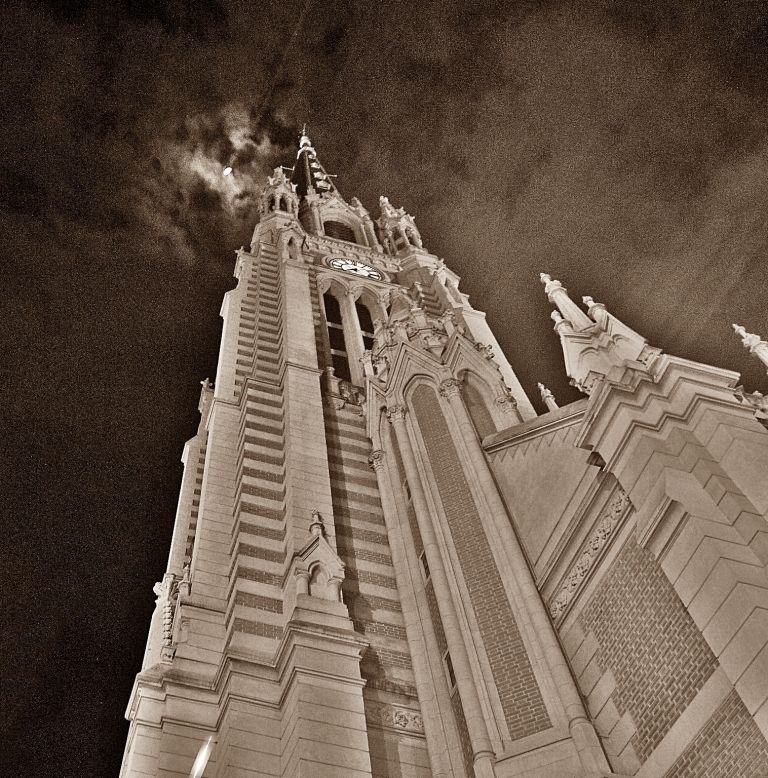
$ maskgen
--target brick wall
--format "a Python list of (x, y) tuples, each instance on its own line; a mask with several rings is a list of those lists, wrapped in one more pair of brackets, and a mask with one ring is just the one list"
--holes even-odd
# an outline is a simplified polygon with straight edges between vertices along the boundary
[(533, 671), (507, 599), (506, 594), (458, 455), (442, 412), (435, 389), (420, 385), (412, 394), (412, 407), (423, 437), (430, 466), (442, 502), (490, 666), (512, 740), (544, 730), (551, 726)]
[(599, 646), (595, 658), (600, 668), (613, 674), (616, 684), (611, 696), (619, 713), (629, 712), (637, 729), (631, 740), (638, 758), (645, 761), (716, 668), (716, 660), (670, 583), (651, 555), (630, 538), (579, 617), (583, 631), (594, 635)]
[(768, 744), (736, 692), (734, 690), (726, 699), (690, 745), (667, 773), (665, 778), (766, 778), (768, 774)]

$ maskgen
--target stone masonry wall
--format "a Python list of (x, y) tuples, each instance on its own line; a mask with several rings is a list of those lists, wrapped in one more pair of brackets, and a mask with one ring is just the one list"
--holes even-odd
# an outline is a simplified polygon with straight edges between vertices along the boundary
[(511, 739), (516, 740), (543, 730), (551, 726), (538, 685), (507, 599), (505, 591), (457, 452), (434, 389), (421, 385), (412, 394), (412, 408), (420, 428), (434, 479), (442, 502), (499, 696)]
[(720, 706), (707, 724), (666, 774), (665, 778), (764, 778), (768, 775), (768, 745), (737, 693), (733, 691)]
[(611, 672), (616, 684), (611, 696), (620, 714), (629, 712), (636, 728), (631, 740), (638, 758), (644, 762), (714, 671), (718, 663), (666, 577), (650, 554), (630, 539), (620, 553), (609, 572), (580, 615), (581, 626), (587, 635), (593, 635), (597, 645), (595, 660), (603, 670)]

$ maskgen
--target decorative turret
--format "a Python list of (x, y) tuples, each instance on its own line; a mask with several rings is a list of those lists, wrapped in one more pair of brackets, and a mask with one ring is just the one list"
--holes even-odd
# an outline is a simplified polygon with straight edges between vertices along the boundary
[(588, 309), (586, 314), (571, 300), (562, 284), (545, 273), (541, 273), (540, 278), (550, 301), (559, 308), (551, 314), (563, 348), (567, 374), (571, 379), (571, 383), (585, 393), (590, 394), (596, 382), (610, 376), (611, 380), (622, 382), (625, 370), (630, 369), (646, 372), (650, 363), (660, 353), (658, 349), (649, 346), (643, 337), (609, 313), (605, 305), (588, 296), (581, 298)]
[(423, 249), (421, 237), (415, 223), (414, 217), (406, 213), (403, 208), (394, 208), (387, 197), (381, 196), (379, 201), (381, 214), (377, 222), (379, 226), (385, 248), (394, 255), (398, 254), (407, 250)]
[(262, 220), (274, 214), (279, 214), (291, 218), (295, 217), (298, 213), (298, 199), (296, 191), (296, 186), (289, 181), (282, 167), (277, 167), (269, 178), (262, 192), (259, 203), (259, 213)]

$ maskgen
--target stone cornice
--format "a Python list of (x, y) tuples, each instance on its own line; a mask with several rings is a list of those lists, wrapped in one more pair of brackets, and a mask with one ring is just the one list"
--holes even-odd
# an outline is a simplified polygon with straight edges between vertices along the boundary
[(401, 731), (405, 731), (418, 735), (424, 735), (423, 719), (420, 712), (392, 704), (379, 702), (372, 702), (366, 705), (366, 719), (370, 725)]
[(601, 513), (595, 528), (582, 548), (574, 564), (572, 564), (554, 596), (549, 600), (549, 609), (553, 619), (560, 620), (565, 614), (598, 564), (623, 518), (627, 515), (630, 504), (628, 495), (619, 487)]

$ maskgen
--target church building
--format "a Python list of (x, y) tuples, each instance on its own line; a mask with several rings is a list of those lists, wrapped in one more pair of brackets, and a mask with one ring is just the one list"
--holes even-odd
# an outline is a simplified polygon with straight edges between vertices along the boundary
[[(540, 385), (547, 412), (538, 416), (508, 361), (481, 311), (472, 306), (455, 273), (424, 244), (414, 218), (382, 196), (375, 217), (355, 198), (345, 201), (304, 133), (291, 168), (277, 167), (264, 188), (251, 244), (236, 254), (236, 288), (226, 294), (216, 383), (202, 382), (199, 430), (183, 449), (184, 472), (167, 571), (154, 590), (157, 600), (143, 663), (126, 710), (130, 725), (121, 778), (496, 778), (759, 778), (768, 773), (768, 398), (741, 389), (737, 373), (663, 353), (590, 296), (576, 303), (560, 281), (541, 275), (568, 376), (585, 397), (563, 407)], [(746, 347), (768, 366), (768, 343), (735, 326)]]

